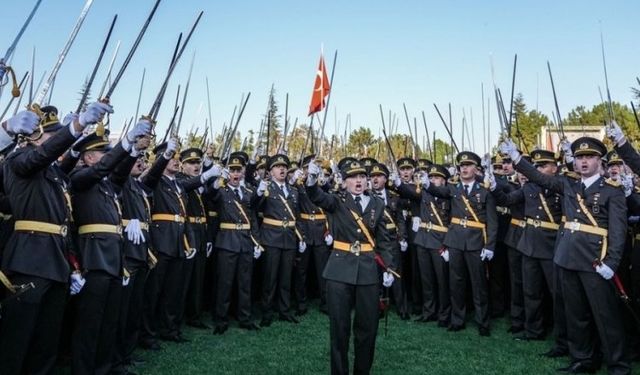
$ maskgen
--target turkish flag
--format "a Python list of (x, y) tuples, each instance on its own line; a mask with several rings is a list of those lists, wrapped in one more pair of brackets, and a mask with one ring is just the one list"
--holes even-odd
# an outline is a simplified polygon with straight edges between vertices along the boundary
[(323, 56), (321, 53), (318, 69), (316, 73), (315, 81), (310, 104), (309, 111), (309, 116), (324, 109), (325, 105), (325, 98), (329, 93), (330, 89), (330, 85)]

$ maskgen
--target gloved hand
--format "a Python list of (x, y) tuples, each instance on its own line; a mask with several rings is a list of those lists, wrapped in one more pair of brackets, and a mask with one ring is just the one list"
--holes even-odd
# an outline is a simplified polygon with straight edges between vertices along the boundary
[(622, 185), (624, 189), (625, 197), (629, 197), (633, 192), (634, 188), (634, 185), (633, 176), (629, 175), (623, 175), (621, 181)]
[(400, 247), (401, 252), (406, 252), (408, 248), (408, 244), (406, 240), (405, 241), (404, 239), (399, 241)]
[(499, 148), (500, 152), (507, 155), (511, 158), (513, 162), (517, 164), (517, 163), (520, 159), (520, 154), (515, 143), (510, 139), (508, 139), (500, 143)]
[(573, 159), (573, 154), (571, 148), (571, 142), (565, 138), (565, 139), (561, 140), (560, 145), (560, 147), (564, 155), (566, 164), (567, 163), (572, 163), (574, 158)]
[(422, 172), (420, 175), (420, 181), (423, 189), (427, 189), (430, 185), (430, 181), (429, 176), (427, 172)]
[(295, 185), (298, 180), (298, 179), (302, 178), (304, 174), (303, 170), (299, 169), (297, 169), (293, 174), (289, 182), (290, 185)]
[(263, 196), (268, 187), (268, 185), (267, 181), (264, 180), (260, 180), (260, 182), (258, 188), (256, 192), (258, 196)]
[(615, 142), (618, 147), (622, 146), (626, 141), (626, 138), (622, 130), (616, 121), (612, 121), (610, 125), (606, 127), (606, 134), (611, 140)]
[(17, 134), (31, 134), (37, 129), (40, 122), (38, 115), (31, 111), (24, 110), (19, 112), (14, 116), (8, 119), (6, 123), (6, 130), (11, 137)]
[(209, 242), (207, 242), (206, 245), (206, 257), (209, 258), (212, 252), (213, 248), (213, 243)]
[(172, 159), (179, 145), (179, 143), (177, 139), (171, 138), (167, 143), (167, 147), (164, 152), (163, 155), (166, 159)]
[(253, 152), (251, 156), (250, 161), (251, 162), (255, 163), (257, 159), (258, 155), (260, 155), (262, 154), (261, 149), (261, 147), (256, 147)]
[(197, 249), (192, 247), (188, 253), (186, 253), (186, 259), (193, 259), (195, 256), (197, 252)]
[(417, 216), (413, 216), (415, 217), (412, 217), (412, 231), (413, 231), (417, 233), (419, 230), (421, 222), (421, 218)]
[(203, 167), (205, 167), (207, 168), (213, 164), (213, 160), (212, 159), (209, 155), (205, 154), (203, 158)]
[(319, 165), (315, 162), (315, 158), (309, 162), (307, 173), (307, 177), (306, 184), (308, 186), (312, 186), (316, 184), (319, 176), (323, 175), (322, 170)]
[(383, 272), (383, 281), (382, 283), (384, 287), (389, 288), (393, 284), (394, 280), (394, 275), (389, 272)]
[(73, 112), (69, 112), (63, 119), (62, 123), (61, 124), (65, 126), (66, 126), (73, 123), (77, 120), (79, 119), (79, 114)]
[(75, 295), (79, 293), (84, 285), (86, 281), (80, 272), (73, 272), (70, 276), (70, 293), (71, 295)]
[(334, 179), (335, 183), (341, 186), (342, 186), (343, 182), (342, 175), (340, 173), (336, 173), (335, 175), (334, 173)]
[(135, 245), (146, 242), (144, 235), (141, 228), (139, 219), (131, 219), (127, 225), (124, 230), (127, 235), (128, 240), (132, 242)]
[(108, 104), (100, 102), (94, 102), (88, 106), (84, 112), (80, 113), (78, 120), (78, 122), (82, 128), (86, 127), (87, 125), (94, 124), (102, 120), (105, 114), (114, 112), (112, 107)]
[(145, 119), (141, 119), (134, 127), (134, 128), (129, 131), (126, 136), (127, 140), (131, 143), (134, 143), (137, 138), (144, 136), (151, 133), (151, 123)]
[(305, 252), (306, 248), (306, 242), (302, 241), (301, 240), (298, 244), (298, 252), (302, 254), (303, 253)]
[(496, 181), (495, 176), (493, 173), (489, 172), (490, 173), (486, 173), (485, 177), (485, 181), (488, 182), (490, 189), (490, 191), (494, 191), (495, 190), (497, 186), (497, 182)]
[(400, 186), (402, 182), (397, 172), (393, 171), (392, 173), (391, 171), (389, 178), (396, 187), (398, 187)]
[(332, 245), (334, 240), (331, 234), (330, 233), (326, 233), (325, 237), (324, 235), (324, 240), (327, 246), (331, 246)]
[(482, 261), (491, 261), (494, 255), (494, 252), (491, 250), (484, 248), (483, 248), (481, 252), (480, 257)]
[(230, 178), (230, 172), (228, 168), (224, 168), (221, 173), (221, 176), (223, 179), (228, 181)]
[(449, 257), (449, 252), (447, 248), (441, 248), (439, 251), (440, 256), (442, 257), (444, 261), (448, 263), (450, 258)]
[(123, 276), (122, 279), (122, 286), (128, 286), (130, 281), (130, 277), (127, 276)]
[(614, 271), (608, 266), (605, 263), (601, 263), (595, 267), (596, 272), (602, 277), (606, 280), (610, 280), (614, 275)]
[(220, 176), (222, 173), (222, 167), (219, 165), (213, 165), (211, 168), (201, 174), (201, 181), (203, 184), (211, 178)]
[(258, 259), (261, 255), (264, 250), (263, 249), (261, 246), (254, 246), (254, 259)]

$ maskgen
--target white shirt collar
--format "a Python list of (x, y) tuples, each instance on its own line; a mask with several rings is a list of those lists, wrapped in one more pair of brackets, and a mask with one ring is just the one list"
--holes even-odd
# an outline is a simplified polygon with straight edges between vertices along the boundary
[(585, 188), (588, 188), (594, 183), (601, 177), (599, 174), (594, 174), (594, 175), (585, 179), (586, 178), (582, 178), (582, 182), (585, 186)]

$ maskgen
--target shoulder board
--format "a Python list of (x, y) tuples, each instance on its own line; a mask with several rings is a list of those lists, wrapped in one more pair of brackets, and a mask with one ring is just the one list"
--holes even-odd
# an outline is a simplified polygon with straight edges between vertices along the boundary
[(396, 197), (400, 195), (396, 192), (392, 190), (387, 190), (388, 194), (391, 196)]
[(640, 193), (640, 187), (635, 186), (637, 187), (634, 188), (634, 192), (636, 193)]
[(579, 180), (580, 179), (580, 175), (578, 173), (571, 171), (567, 171), (564, 175), (575, 180)]
[(606, 178), (608, 179), (605, 179), (605, 183), (611, 186), (615, 187), (619, 187), (622, 185), (619, 182), (614, 180), (610, 178)]

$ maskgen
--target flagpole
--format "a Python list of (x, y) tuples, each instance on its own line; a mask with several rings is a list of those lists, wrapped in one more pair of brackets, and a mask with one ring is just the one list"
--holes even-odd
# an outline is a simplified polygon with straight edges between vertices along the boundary
[(335, 50), (334, 56), (329, 84), (329, 92), (327, 96), (327, 100), (324, 111), (323, 120), (321, 125), (322, 127), (320, 137), (320, 142), (319, 153), (318, 157), (322, 155), (323, 145), (324, 132), (327, 115), (330, 102), (331, 94), (333, 90), (333, 82), (336, 64), (337, 58), (338, 50)]

